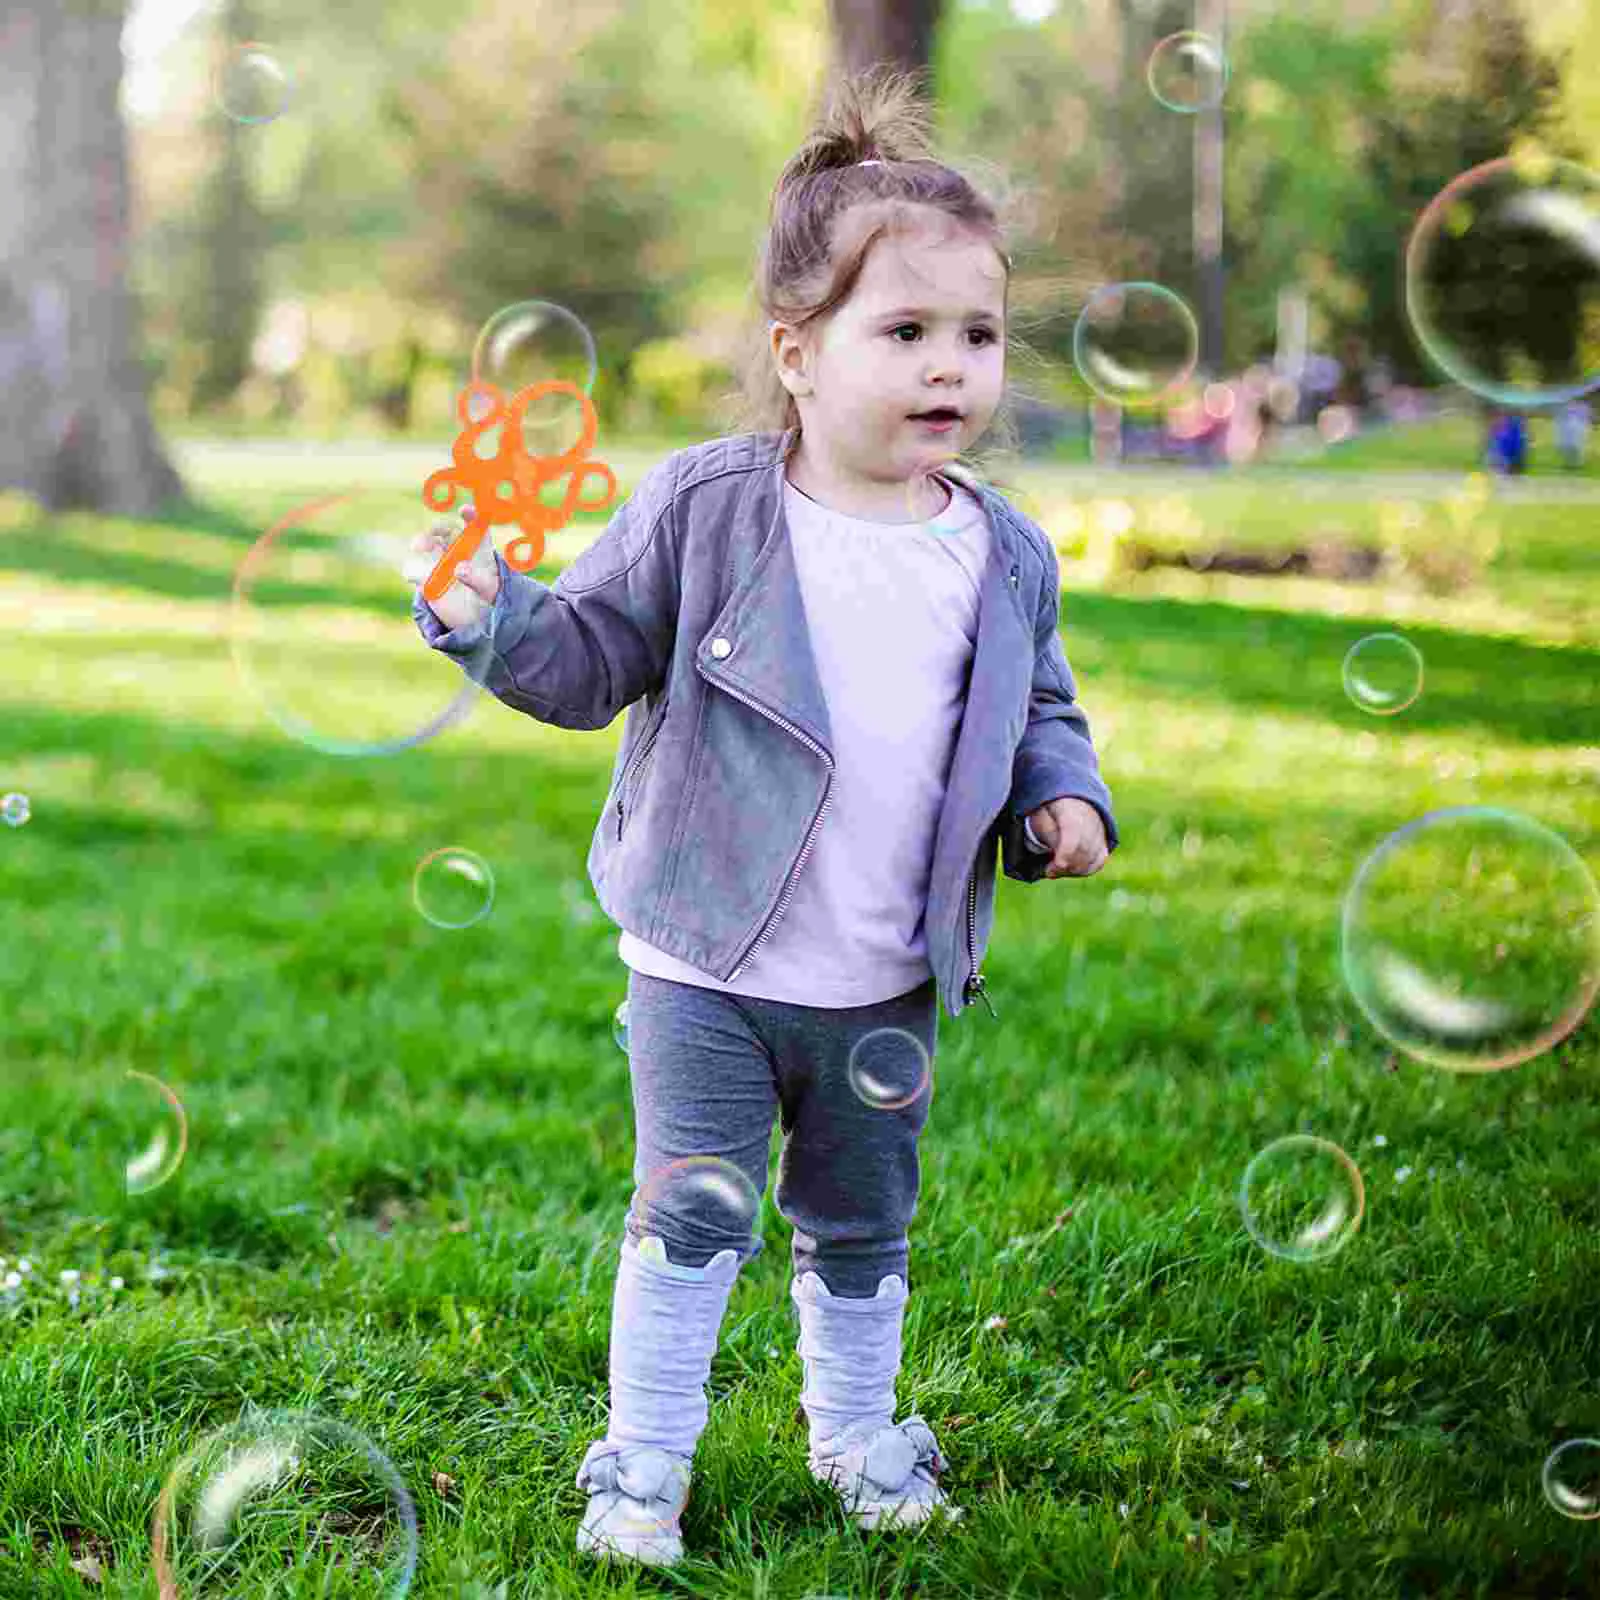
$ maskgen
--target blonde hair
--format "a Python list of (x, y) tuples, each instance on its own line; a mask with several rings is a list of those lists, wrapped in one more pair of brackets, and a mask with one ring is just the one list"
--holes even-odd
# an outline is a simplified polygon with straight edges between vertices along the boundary
[[(800, 150), (786, 164), (775, 185), (755, 276), (756, 313), (740, 366), (740, 389), (730, 398), (734, 431), (782, 431), (802, 426), (797, 404), (777, 375), (770, 348), (770, 324), (779, 320), (800, 332), (827, 317), (854, 289), (872, 245), (885, 234), (901, 234), (926, 221), (918, 209), (940, 211), (965, 233), (991, 245), (1003, 265), (1008, 293), (1012, 266), (999, 211), (964, 175), (933, 156), (923, 84), (925, 71), (880, 64), (841, 82)], [(981, 452), (965, 452), (957, 459), (982, 471), (990, 454), (1015, 452), (1019, 435), (1005, 396), (988, 430), (993, 442)], [(1007, 353), (1030, 351), (1012, 336), (1007, 315)]]

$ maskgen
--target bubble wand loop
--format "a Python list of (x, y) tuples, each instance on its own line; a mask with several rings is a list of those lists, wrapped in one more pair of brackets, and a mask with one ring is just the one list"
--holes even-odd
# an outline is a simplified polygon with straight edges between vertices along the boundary
[[(503, 553), (507, 565), (520, 573), (532, 570), (543, 556), (545, 535), (567, 524), (576, 510), (603, 511), (615, 497), (617, 480), (607, 464), (585, 459), (596, 442), (597, 420), (589, 397), (574, 384), (560, 381), (539, 382), (516, 393), (508, 406), (498, 387), (474, 379), (459, 394), (457, 408), (463, 427), (452, 448), (453, 466), (433, 473), (424, 484), (423, 501), (434, 511), (450, 510), (462, 490), (472, 494), (472, 519), (439, 558), (421, 588), (425, 600), (439, 600), (454, 581), (457, 567), (471, 560), (490, 527), (515, 523), (523, 532), (508, 542)], [(522, 425), (529, 405), (535, 400), (556, 392), (575, 396), (581, 407), (582, 425), (577, 442), (559, 455), (541, 456), (524, 449)], [(560, 506), (545, 505), (539, 496), (543, 486), (568, 473), (570, 478)], [(477, 441), (496, 425), (501, 427), (499, 446), (492, 457), (477, 454)], [(596, 501), (583, 498), (583, 482), (592, 474), (604, 479), (604, 494)], [(485, 407), (483, 416), (473, 417), (475, 403)]]

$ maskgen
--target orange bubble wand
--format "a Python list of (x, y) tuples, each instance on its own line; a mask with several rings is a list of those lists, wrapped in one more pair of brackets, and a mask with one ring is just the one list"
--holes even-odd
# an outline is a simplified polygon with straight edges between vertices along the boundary
[[(462, 490), (472, 495), (471, 521), (441, 555), (421, 588), (425, 600), (439, 600), (455, 579), (457, 567), (472, 559), (489, 528), (512, 523), (522, 530), (502, 551), (507, 565), (520, 573), (532, 570), (542, 558), (546, 534), (565, 526), (577, 510), (600, 511), (610, 505), (616, 494), (615, 475), (605, 463), (586, 459), (596, 443), (597, 420), (589, 397), (573, 383), (545, 381), (516, 392), (508, 405), (498, 387), (475, 379), (458, 396), (458, 414), (464, 427), (452, 446), (453, 466), (433, 473), (424, 484), (423, 500), (434, 511), (449, 511)], [(540, 456), (525, 450), (522, 428), (528, 406), (536, 399), (559, 392), (576, 397), (582, 409), (582, 428), (577, 443), (558, 455)], [(571, 474), (561, 505), (546, 505), (539, 496), (544, 485)], [(501, 428), (498, 449), (488, 458), (477, 453), (478, 440), (497, 425)], [(583, 482), (591, 473), (604, 478), (604, 495), (595, 502), (583, 498)], [(473, 418), (475, 403), (485, 407), (485, 415)]]

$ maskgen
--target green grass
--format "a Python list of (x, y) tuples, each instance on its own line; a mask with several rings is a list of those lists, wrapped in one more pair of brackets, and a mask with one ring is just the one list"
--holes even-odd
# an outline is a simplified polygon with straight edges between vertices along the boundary
[[(1366, 471), (1371, 470), (1460, 472), (1484, 464), (1485, 420), (1474, 411), (1463, 411), (1413, 423), (1371, 428), (1352, 439), (1318, 452), (1316, 466), (1333, 470)], [(1528, 435), (1527, 479), (1600, 482), (1600, 433), (1592, 428), (1583, 465), (1577, 470), (1565, 468), (1556, 442), (1554, 413), (1550, 411), (1526, 412)]]
[[(786, 1226), (763, 1199), (764, 1254), (742, 1273), (725, 1322), (684, 1534), (694, 1560), (671, 1575), (612, 1574), (575, 1557), (577, 1461), (604, 1428), (611, 1287), (634, 1155), (627, 1066), (610, 1033), (626, 977), (582, 873), (618, 732), (565, 734), (484, 700), (468, 721), (398, 756), (339, 760), (288, 739), (238, 684), (228, 645), (230, 576), (261, 527), (351, 476), (335, 457), (251, 463), (225, 451), (190, 469), (207, 507), (166, 525), (14, 515), (0, 531), (1, 788), (30, 795), (33, 821), (0, 834), (0, 1257), (31, 1259), (28, 1286), (0, 1303), (0, 1597), (155, 1596), (149, 1528), (163, 1485), (189, 1449), (248, 1405), (311, 1407), (368, 1435), (408, 1483), (420, 1516), (419, 1598), (674, 1592), (730, 1596), (1580, 1596), (1594, 1592), (1600, 1525), (1560, 1517), (1541, 1495), (1540, 1466), (1562, 1438), (1598, 1436), (1596, 1023), (1509, 1072), (1451, 1075), (1390, 1051), (1341, 984), (1339, 907), (1354, 872), (1388, 834), (1432, 808), (1510, 806), (1560, 833), (1593, 869), (1600, 838), (1594, 506), (1495, 498), (1501, 553), (1467, 592), (1150, 572), (1094, 587), (1069, 564), (1064, 632), (1125, 840), (1097, 878), (1003, 889), (987, 970), (1000, 1014), (943, 1021), (912, 1258), (899, 1415), (920, 1409), (940, 1437), (965, 1523), (941, 1536), (860, 1536), (806, 1471)], [(1244, 1231), (1234, 1191), (1253, 1153), (1296, 1130), (1338, 1142), (1366, 1175), (1365, 1224), (1331, 1262), (1297, 1266), (1263, 1253)], [(279, 608), (284, 640), (420, 727), (455, 681), (420, 673), (403, 598), (333, 614)], [(1181, 484), (1202, 527), (1240, 539), (1306, 538), (1327, 518), (1377, 538), (1378, 495), (1258, 476)], [(131, 1199), (116, 1184), (130, 1133), (116, 1093), (127, 1068), (161, 1078), (186, 1108), (189, 1148), (173, 1179)], [(1428, 664), (1424, 695), (1399, 717), (1366, 717), (1341, 691), (1344, 652), (1399, 619)], [(410, 902), (418, 859), (445, 844), (475, 849), (497, 873), (492, 915), (457, 933), (429, 926)], [(1055, 507), (1124, 498), (1154, 526), (1170, 483), (1040, 472), (1030, 490)], [(69, 1268), (89, 1282), (75, 1310), (57, 1280)], [(271, 1594), (356, 1593), (307, 1580)]]

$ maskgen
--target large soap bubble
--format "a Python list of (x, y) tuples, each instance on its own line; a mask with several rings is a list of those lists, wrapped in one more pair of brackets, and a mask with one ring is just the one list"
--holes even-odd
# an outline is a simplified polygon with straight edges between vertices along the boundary
[(253, 1412), (205, 1437), (180, 1460), (163, 1489), (152, 1524), (153, 1561), (162, 1600), (216, 1600), (248, 1593), (336, 1593), (382, 1600), (400, 1600), (410, 1588), (418, 1557), (417, 1517), (413, 1500), (396, 1468), (368, 1439), (346, 1425), (309, 1411)]
[(1538, 407), (1557, 404), (1600, 386), (1600, 176), (1576, 164), (1544, 156), (1513, 156), (1486, 162), (1458, 176), (1433, 199), (1419, 217), (1407, 246), (1404, 281), (1406, 311), (1420, 347), (1448, 378), (1501, 405)]
[(418, 744), (460, 720), (472, 709), (493, 659), (488, 629), (464, 660), (431, 649), (419, 631), (412, 611), (415, 589), (404, 573), (414, 569), (413, 538), (437, 521), (414, 492), (373, 489), (325, 497), (292, 510), (251, 547), (235, 576), (232, 639), (235, 663), (246, 686), (284, 732), (317, 750), (343, 756), (390, 754)]
[(1588, 1010), (1600, 980), (1600, 897), (1588, 868), (1560, 836), (1527, 816), (1495, 807), (1467, 806), (1432, 812), (1388, 836), (1361, 867), (1344, 896), (1341, 962), (1349, 991), (1373, 1026), (1394, 1045), (1419, 1060), (1455, 1071), (1491, 1071), (1513, 1066), (1547, 1050), (1575, 1028)]

